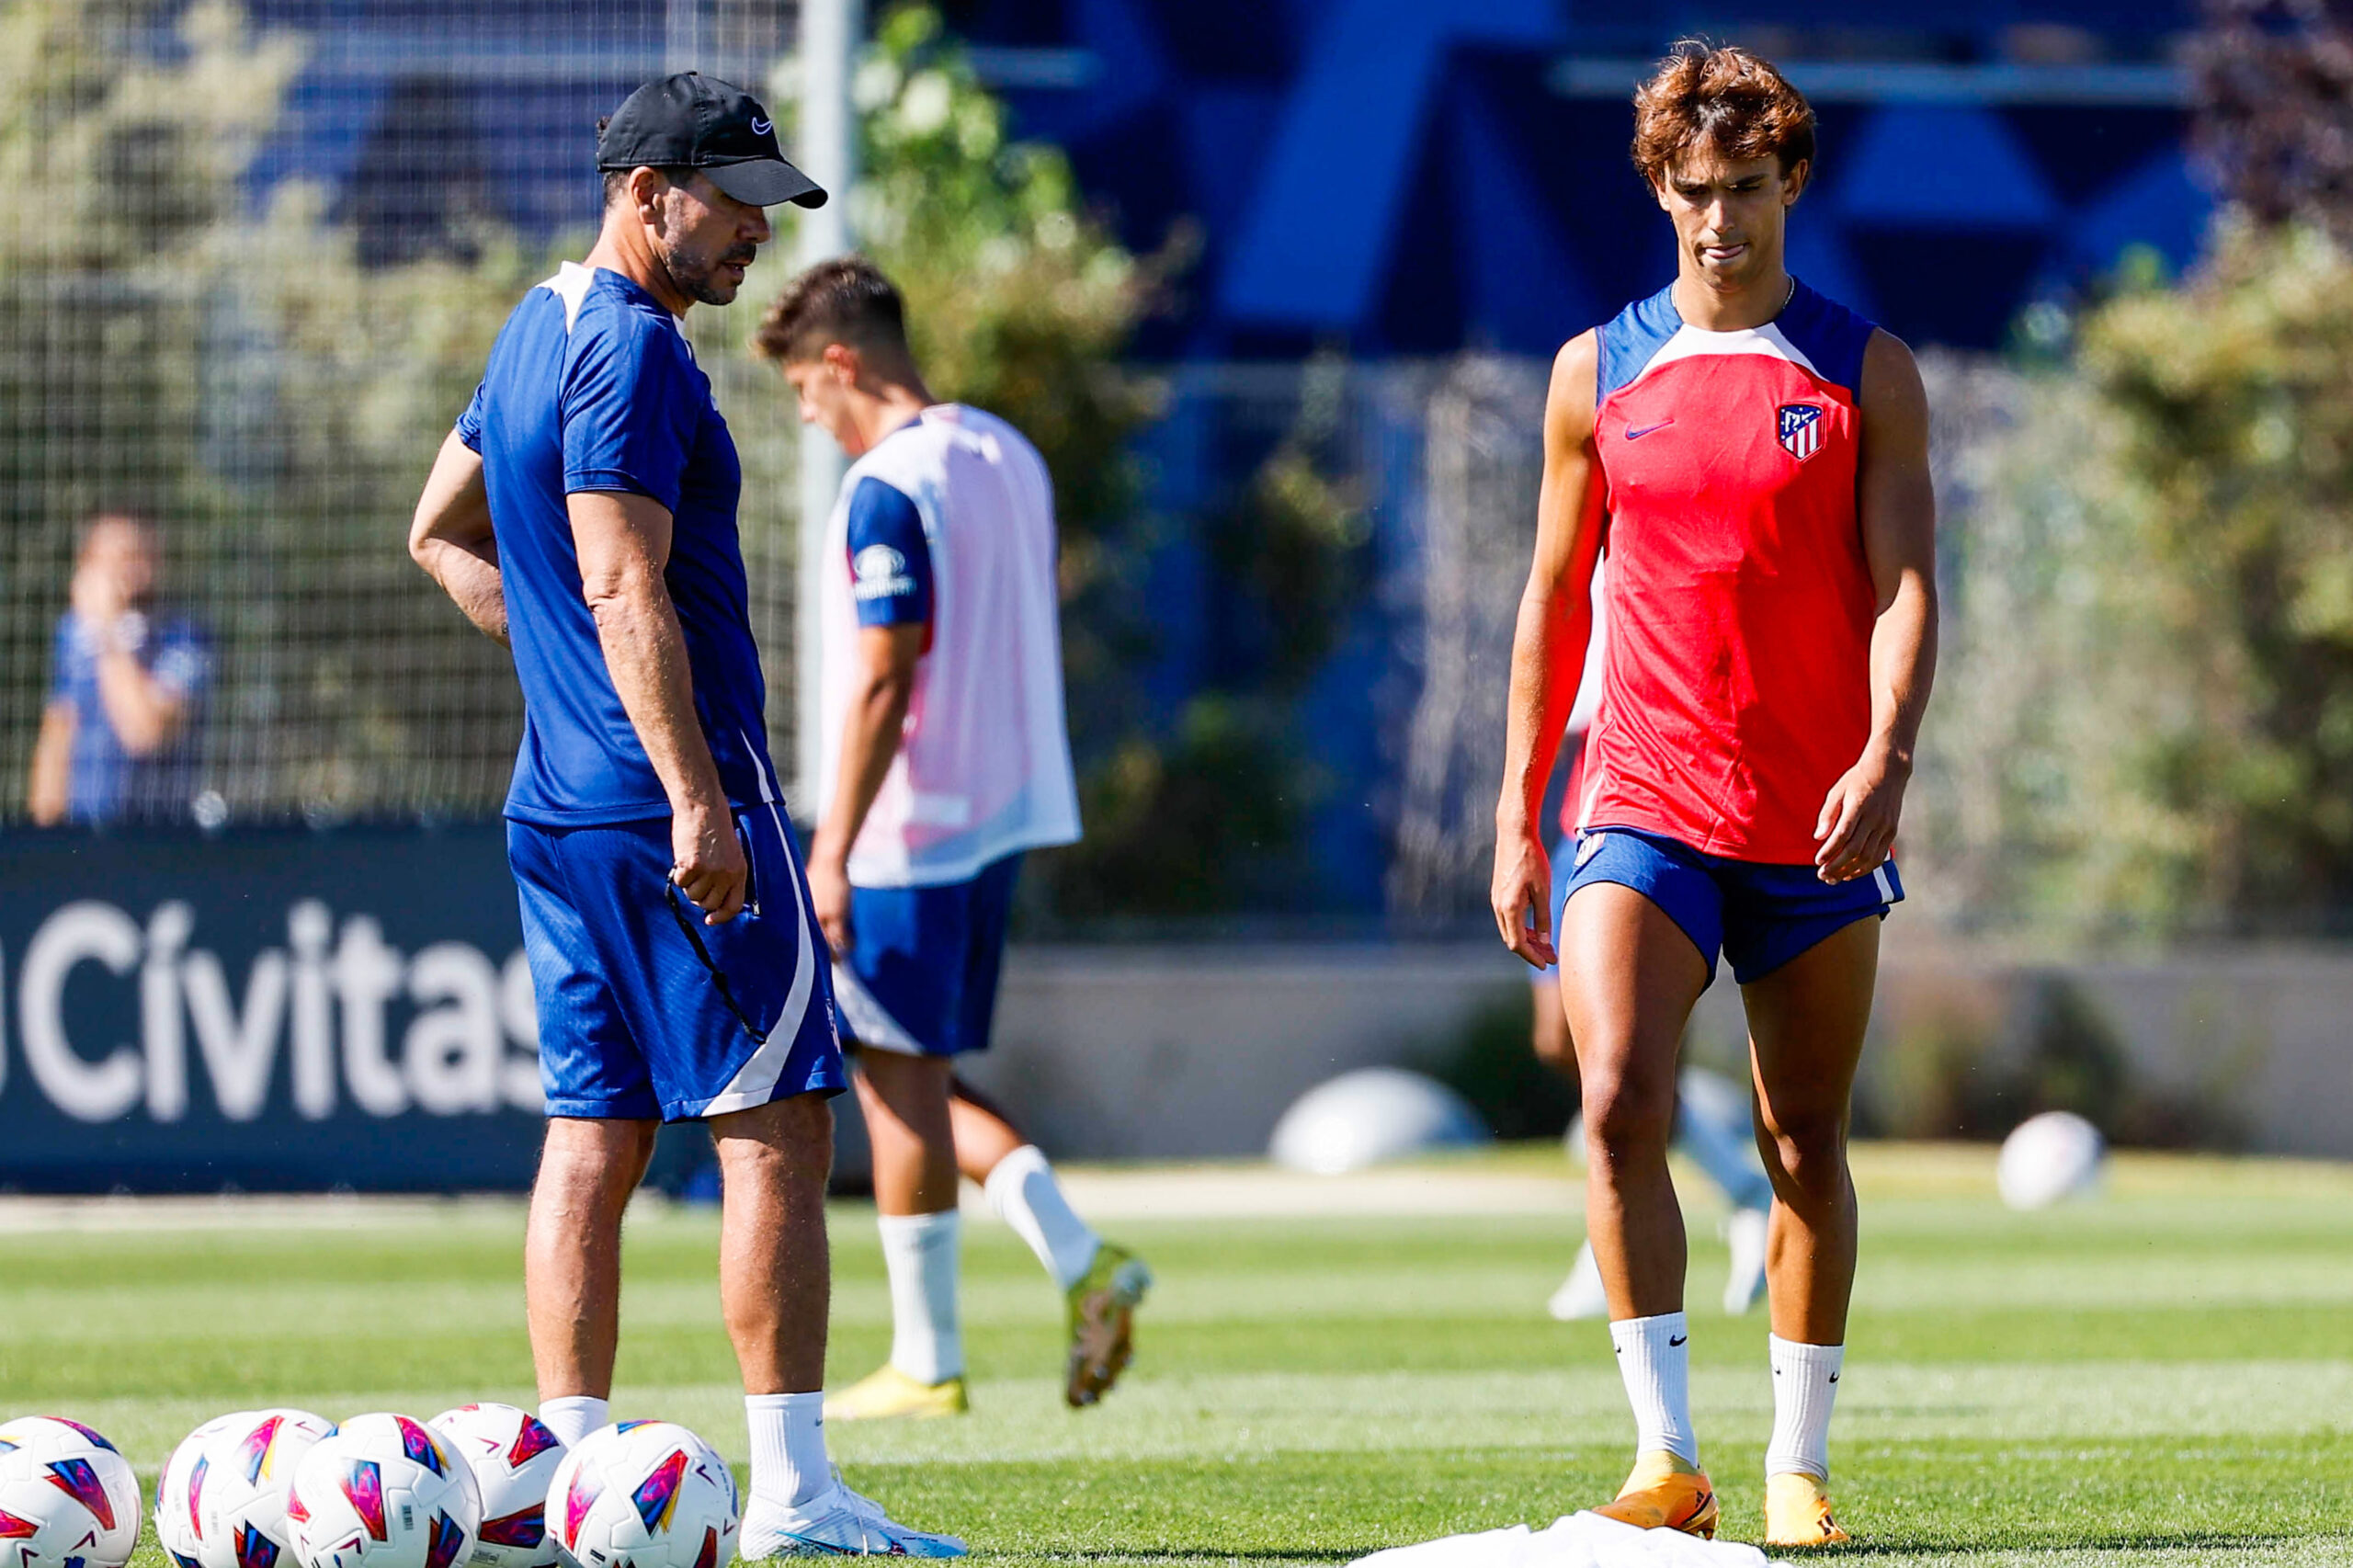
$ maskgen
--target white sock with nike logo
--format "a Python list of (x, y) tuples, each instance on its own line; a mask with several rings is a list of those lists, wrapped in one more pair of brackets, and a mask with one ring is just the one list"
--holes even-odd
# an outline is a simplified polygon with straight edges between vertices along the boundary
[(1637, 1421), (1637, 1455), (1665, 1450), (1695, 1466), (1699, 1463), (1696, 1437), (1689, 1411), (1688, 1328), (1686, 1313), (1680, 1312), (1611, 1323), (1609, 1326), (1620, 1374)]
[(1775, 1420), (1766, 1459), (1766, 1473), (1801, 1472), (1827, 1481), (1827, 1437), (1838, 1381), (1843, 1366), (1844, 1345), (1818, 1346), (1768, 1336), (1768, 1354), (1774, 1380)]

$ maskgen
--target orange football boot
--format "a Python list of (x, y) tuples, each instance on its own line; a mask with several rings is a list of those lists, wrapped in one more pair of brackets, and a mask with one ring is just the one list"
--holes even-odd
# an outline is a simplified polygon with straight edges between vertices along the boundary
[(1643, 1528), (1668, 1528), (1708, 1539), (1714, 1538), (1720, 1509), (1711, 1483), (1703, 1471), (1669, 1451), (1660, 1450), (1640, 1455), (1616, 1500), (1594, 1511), (1602, 1516)]
[(1823, 1481), (1804, 1472), (1785, 1471), (1768, 1476), (1765, 1509), (1765, 1544), (1769, 1547), (1823, 1547), (1847, 1544), (1851, 1537), (1836, 1522)]

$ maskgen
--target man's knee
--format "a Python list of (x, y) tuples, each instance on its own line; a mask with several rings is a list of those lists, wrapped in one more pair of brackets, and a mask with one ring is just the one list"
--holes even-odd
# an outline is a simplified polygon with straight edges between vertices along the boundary
[(813, 1093), (798, 1095), (713, 1119), (710, 1127), (724, 1181), (756, 1179), (789, 1182), (813, 1180), (822, 1184), (830, 1174), (833, 1153), (833, 1114), (827, 1096)]
[(565, 1207), (616, 1219), (642, 1180), (651, 1160), (660, 1126), (654, 1121), (556, 1118), (549, 1120), (534, 1190), (542, 1202), (552, 1199)]

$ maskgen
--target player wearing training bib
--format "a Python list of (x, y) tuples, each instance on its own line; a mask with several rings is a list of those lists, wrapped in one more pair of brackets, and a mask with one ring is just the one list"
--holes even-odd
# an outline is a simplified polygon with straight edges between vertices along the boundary
[[(1642, 1526), (1713, 1534), (1721, 1506), (1699, 1461), (1688, 1405), (1684, 1232), (1666, 1163), (1680, 1035), (1720, 957), (1728, 960), (1747, 1011), (1759, 1148), (1773, 1190), (1768, 1277), (1776, 1419), (1766, 1461), (1765, 1540), (1777, 1547), (1845, 1541), (1827, 1502), (1827, 1436), (1855, 1266), (1856, 1212), (1845, 1147), (1849, 1099), (1872, 996), (1881, 920), (1904, 895), (1890, 853), (1934, 663), (1933, 517), (1923, 386), (1907, 348), (1784, 269), (1785, 224), (1813, 168), (1813, 112), (1772, 66), (1744, 51), (1682, 45), (1637, 92), (1634, 162), (1675, 226), (1679, 266), (1673, 284), (1565, 346), (1553, 367), (1535, 556), (1516, 635), (1493, 903), (1505, 943), (1535, 966), (1554, 962), (1580, 1074), (1588, 1156), (1588, 1228), (1638, 1434), (1635, 1467), (1607, 1515)], [(1607, 655), (1576, 811), (1576, 839), (1557, 906), (1539, 819), (1549, 771), (1581, 676), (1593, 613), (1587, 585), (1606, 551)]]
[(977, 1183), (1064, 1291), (1069, 1335), (1064, 1394), (1074, 1408), (1097, 1402), (1130, 1359), (1133, 1313), (1151, 1280), (1140, 1259), (1099, 1239), (1070, 1208), (1044, 1156), (953, 1074), (954, 1058), (987, 1047), (1014, 887), (1025, 850), (1074, 842), (1081, 831), (1064, 717), (1051, 483), (1040, 454), (1007, 422), (977, 409), (934, 401), (907, 346), (900, 293), (869, 260), (854, 256), (818, 265), (791, 284), (765, 318), (756, 344), (796, 389), (801, 419), (823, 426), (853, 460), (829, 523), (824, 603), (824, 750), (809, 873), (819, 920), (831, 943), (843, 1026), (857, 1049), (858, 1085), (873, 1150), (876, 1202), (893, 1306), (893, 1348), (885, 1366), (827, 1401), (831, 1419), (956, 1415), (968, 1407), (958, 1311), (959, 1171)]
[(526, 1234), (526, 1301), (544, 1422), (569, 1444), (606, 1424), (619, 1331), (620, 1224), (665, 1121), (704, 1120), (724, 1172), (720, 1292), (745, 1381), (752, 1467), (739, 1550), (745, 1559), (813, 1554), (962, 1555), (961, 1541), (901, 1528), (841, 1482), (826, 1459), (821, 1392), (829, 1291), (823, 1205), (830, 1158), (830, 1096), (847, 1086), (819, 928), (776, 790), (735, 514), (742, 479), (734, 444), (680, 325), (692, 303), (728, 304), (769, 232), (766, 205), (822, 203), (825, 195), (781, 157), (767, 111), (741, 90), (688, 72), (641, 87), (598, 131), (607, 199), (602, 233), (583, 266), (568, 264), (518, 303), (494, 344), (480, 386), (436, 462), (412, 530), (411, 551), (483, 631), (511, 644), (527, 717), (505, 815), (539, 1017), (540, 1063), (549, 1126)]

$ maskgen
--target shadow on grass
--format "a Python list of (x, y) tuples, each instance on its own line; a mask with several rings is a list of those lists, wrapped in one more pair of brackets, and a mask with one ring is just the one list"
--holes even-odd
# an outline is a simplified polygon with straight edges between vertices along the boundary
[(1186, 1549), (1140, 1551), (1111, 1549), (1042, 1552), (1025, 1554), (1043, 1562), (1153, 1564), (1238, 1561), (1348, 1562), (1383, 1549), (1376, 1544), (1358, 1549)]
[(1873, 1557), (1997, 1552), (2075, 1552), (2091, 1551), (2178, 1551), (2200, 1550), (2244, 1551), (2297, 1541), (2337, 1539), (2340, 1533), (2321, 1528), (2257, 1534), (2212, 1529), (2086, 1531), (2064, 1536), (2049, 1532), (1996, 1532), (1984, 1536), (1952, 1532), (1924, 1531), (1906, 1535), (1875, 1530), (1847, 1545), (1833, 1548), (1773, 1548), (1774, 1556), (1790, 1561), (1856, 1560)]

